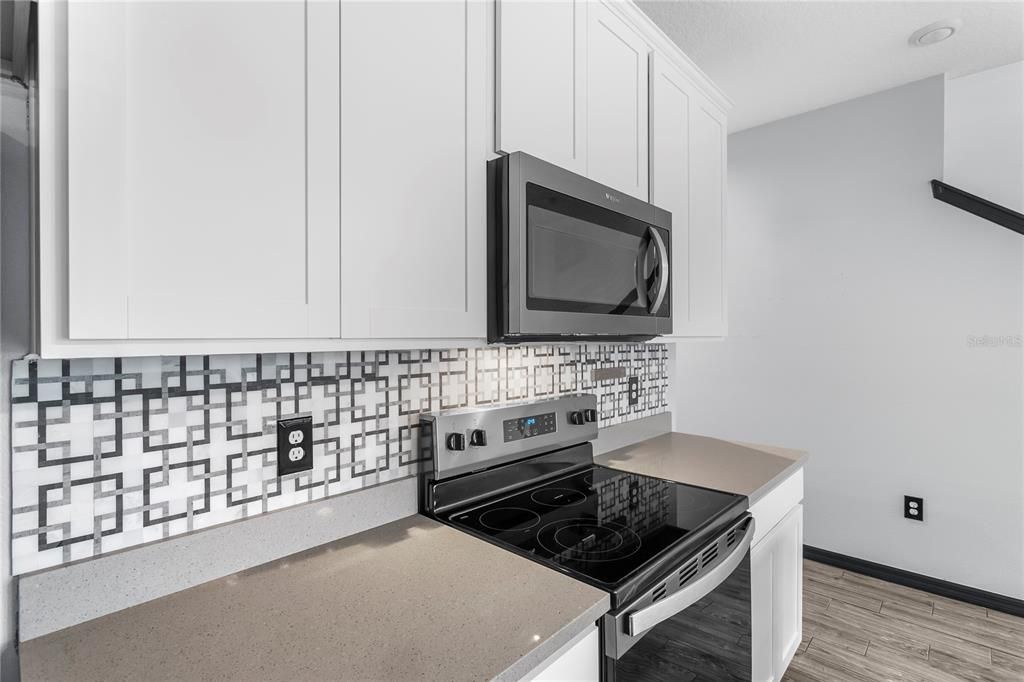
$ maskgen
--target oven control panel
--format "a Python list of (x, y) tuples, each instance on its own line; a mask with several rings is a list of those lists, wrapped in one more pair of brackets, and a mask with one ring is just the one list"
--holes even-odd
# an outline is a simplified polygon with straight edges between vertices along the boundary
[(507, 442), (553, 433), (557, 430), (556, 417), (554, 411), (542, 414), (534, 415), (512, 419), (507, 419), (503, 421), (504, 441)]
[(422, 456), (433, 463), (430, 475), (436, 481), (576, 445), (595, 439), (598, 432), (597, 397), (592, 394), (573, 394), (554, 398), (457, 409), (421, 415), (419, 437)]

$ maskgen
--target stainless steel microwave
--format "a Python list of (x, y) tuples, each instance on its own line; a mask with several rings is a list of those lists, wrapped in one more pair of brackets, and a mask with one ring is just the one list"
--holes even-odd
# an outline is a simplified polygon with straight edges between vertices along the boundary
[(563, 340), (646, 340), (672, 331), (671, 276), (671, 213), (519, 151), (488, 162), (488, 341), (508, 343)]

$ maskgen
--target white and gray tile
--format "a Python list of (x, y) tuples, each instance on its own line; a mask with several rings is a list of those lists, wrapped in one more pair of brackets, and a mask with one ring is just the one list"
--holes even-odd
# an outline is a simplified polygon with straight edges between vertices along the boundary
[[(420, 455), (414, 447), (420, 412), (580, 392), (597, 393), (602, 427), (666, 412), (668, 391), (667, 347), (659, 344), (584, 345), (473, 348), (467, 349), (17, 361), (12, 370), (13, 573), (20, 574), (375, 485), (417, 475)], [(314, 424), (314, 469), (278, 478), (276, 474), (276, 420), (301, 415), (312, 416)], [(622, 366), (641, 383), (640, 403), (628, 405), (628, 378), (595, 382), (593, 369)]]

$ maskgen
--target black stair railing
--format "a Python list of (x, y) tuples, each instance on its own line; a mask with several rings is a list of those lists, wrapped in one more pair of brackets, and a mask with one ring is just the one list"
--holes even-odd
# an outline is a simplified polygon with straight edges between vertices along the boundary
[(934, 198), (1024, 235), (1024, 214), (1012, 210), (937, 180), (933, 179), (931, 183)]

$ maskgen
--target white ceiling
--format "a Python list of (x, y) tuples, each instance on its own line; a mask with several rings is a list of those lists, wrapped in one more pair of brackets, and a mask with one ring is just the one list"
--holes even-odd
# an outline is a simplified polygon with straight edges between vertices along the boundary
[[(1000, 1), (920, 2), (897, 0), (859, 1), (637, 0), (638, 4), (734, 102), (729, 128), (733, 132), (938, 74), (960, 75), (1024, 59), (1024, 0)], [(916, 30), (936, 20), (959, 18), (964, 23), (956, 35), (944, 42), (924, 47), (910, 47), (908, 38)]]

